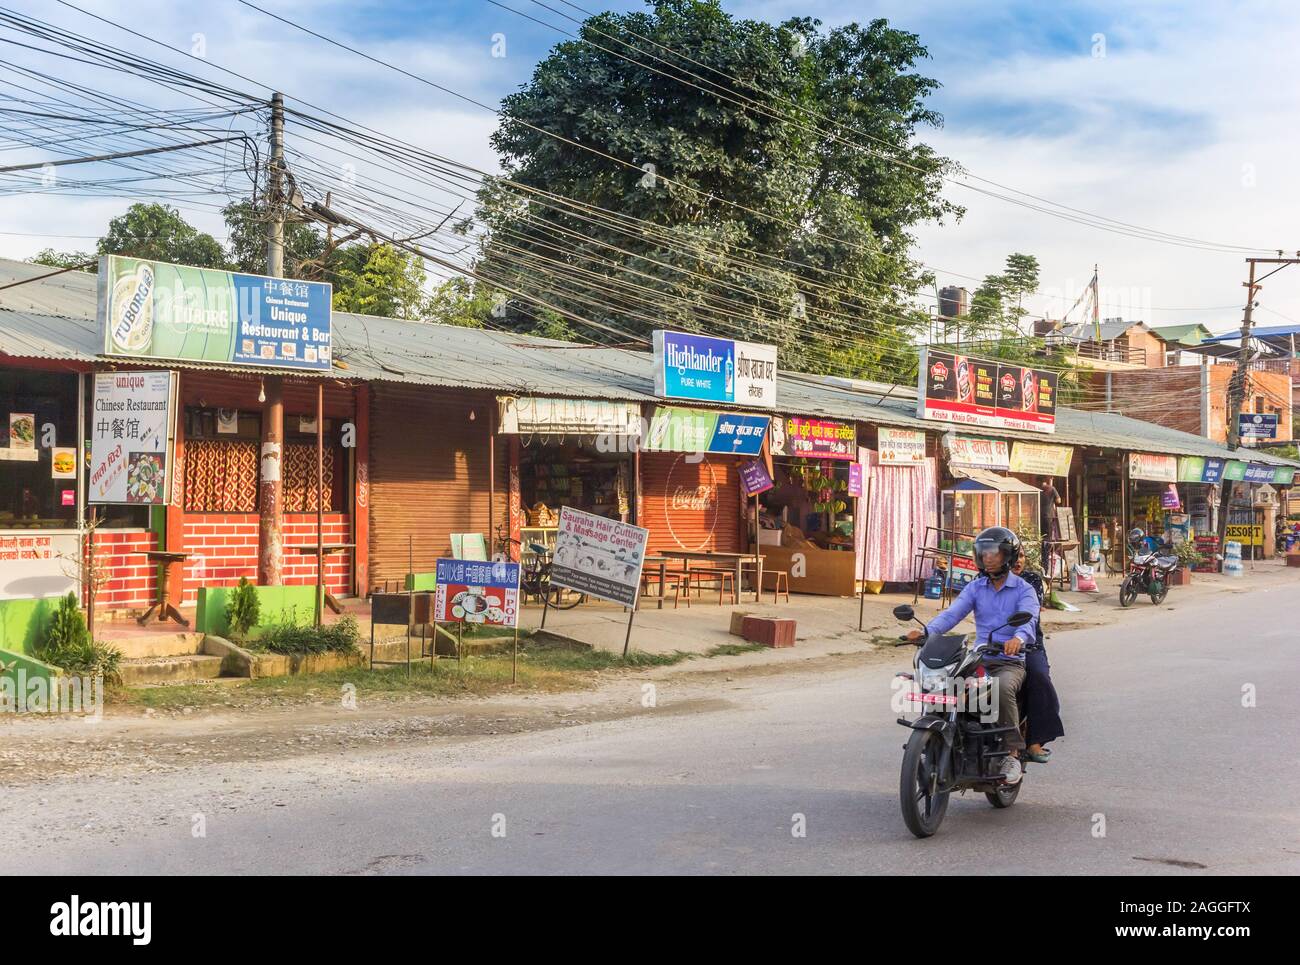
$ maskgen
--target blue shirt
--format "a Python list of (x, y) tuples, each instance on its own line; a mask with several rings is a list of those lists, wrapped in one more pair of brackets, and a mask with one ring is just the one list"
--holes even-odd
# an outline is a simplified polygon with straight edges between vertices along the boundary
[[(1015, 574), (1009, 574), (1001, 589), (995, 589), (988, 576), (981, 576), (967, 585), (950, 607), (927, 624), (927, 633), (947, 633), (974, 610), (977, 639), (975, 649), (982, 650), (992, 630), (994, 641), (1003, 642), (1014, 636), (1019, 637), (1024, 645), (1034, 640), (1040, 609), (1037, 595), (1031, 585)], [(1033, 620), (1018, 628), (1004, 626), (1013, 614), (1020, 611), (1033, 613)], [(1024, 661), (1024, 649), (1007, 659)]]

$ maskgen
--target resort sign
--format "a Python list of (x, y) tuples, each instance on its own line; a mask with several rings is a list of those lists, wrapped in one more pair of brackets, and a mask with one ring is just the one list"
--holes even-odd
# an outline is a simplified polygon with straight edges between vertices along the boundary
[(98, 282), (98, 316), (103, 332), (104, 355), (136, 358), (329, 371), (332, 363), (331, 286), (325, 283), (281, 279), (114, 256), (100, 258)]
[(655, 391), (658, 398), (688, 400), (769, 408), (776, 407), (777, 348), (773, 346), (656, 329), (653, 334), (653, 350), (655, 354)]

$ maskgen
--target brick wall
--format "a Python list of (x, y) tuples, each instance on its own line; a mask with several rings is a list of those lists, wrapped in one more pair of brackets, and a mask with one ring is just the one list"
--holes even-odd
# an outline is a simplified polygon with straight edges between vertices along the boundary
[(157, 541), (154, 533), (146, 531), (120, 531), (101, 529), (95, 533), (95, 549), (96, 567), (109, 567), (108, 578), (96, 594), (96, 607), (104, 609), (145, 609), (157, 599), (157, 566), (149, 562), (143, 554), (156, 548)]
[[(185, 565), (184, 604), (196, 602), (198, 587), (235, 585), (242, 576), (256, 582), (258, 561), (258, 514), (187, 514), (184, 527), (184, 547), (191, 554)], [(314, 554), (301, 554), (294, 547), (316, 544), (316, 515), (310, 513), (284, 515), (284, 581), (286, 585), (313, 585), (316, 579), (316, 560)], [(350, 592), (351, 550), (326, 556), (326, 584), (331, 593), (344, 596)], [(325, 544), (350, 542), (350, 517), (343, 513), (325, 513), (324, 518)]]

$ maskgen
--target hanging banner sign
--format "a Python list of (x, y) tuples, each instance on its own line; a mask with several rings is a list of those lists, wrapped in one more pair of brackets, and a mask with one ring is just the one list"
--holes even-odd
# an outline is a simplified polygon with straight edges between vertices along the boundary
[(1272, 483), (1275, 475), (1275, 467), (1269, 464), (1255, 463), (1251, 463), (1246, 466), (1244, 477), (1244, 481), (1251, 483)]
[(173, 375), (169, 372), (114, 372), (95, 374), (91, 418), (89, 424), (91, 443), (87, 502), (95, 504), (131, 504), (162, 505), (167, 503), (171, 448), (170, 444), (171, 410), (174, 393)]
[(1058, 377), (1055, 372), (972, 358), (923, 348), (921, 354), (918, 381), (918, 415), (923, 418), (953, 423), (1049, 433), (1054, 432)]
[(1292, 468), (1282, 467), (1277, 467), (1274, 471), (1274, 477), (1272, 481), (1274, 485), (1293, 485), (1296, 470)]
[(752, 496), (774, 488), (774, 483), (765, 466), (761, 460), (753, 460), (744, 464), (740, 468), (740, 480), (743, 492), (747, 496)]
[(568, 399), (525, 397), (498, 397), (500, 434), (572, 434), (641, 436), (641, 413), (639, 404), (582, 399)]
[(520, 564), (509, 562), (441, 558), (436, 560), (435, 622), (461, 622), (513, 627), (518, 625), (520, 576)]
[(1052, 476), (1068, 476), (1073, 454), (1072, 447), (1029, 443), (1016, 441), (1012, 446), (1009, 470), (1014, 472)]
[(100, 257), (98, 280), (98, 319), (103, 331), (103, 354), (141, 359), (179, 360), (327, 371), (332, 365), (331, 307), (332, 287), (326, 283), (273, 278), (109, 255)]
[(1222, 478), (1225, 481), (1241, 481), (1245, 479), (1246, 463), (1238, 460), (1228, 460), (1224, 467)]
[(655, 358), (655, 394), (661, 398), (689, 400), (771, 408), (776, 404), (777, 351), (775, 346), (656, 329), (651, 336)]
[(564, 505), (561, 511), (550, 580), (552, 584), (629, 607), (635, 607), (638, 598), (648, 530), (643, 528), (583, 512)]
[(1202, 457), (1180, 457), (1178, 461), (1178, 482), (1201, 482), (1204, 474), (1206, 460)]
[(1279, 418), (1278, 414), (1242, 413), (1239, 417), (1239, 436), (1243, 439), (1276, 439), (1278, 432)]
[(848, 496), (860, 498), (864, 495), (864, 468), (861, 463), (855, 462), (848, 465), (849, 475), (847, 492)]
[(963, 466), (1009, 471), (1010, 465), (1009, 443), (1003, 440), (957, 436), (949, 436), (944, 439), (948, 448), (950, 465)]
[(1226, 460), (1219, 458), (1206, 458), (1204, 462), (1204, 467), (1201, 478), (1201, 482), (1209, 484), (1218, 484), (1224, 477)]
[(792, 417), (772, 417), (771, 451), (773, 455), (798, 456), (817, 459), (851, 460), (855, 458), (856, 440), (856, 426), (848, 423)]
[(672, 407), (657, 407), (641, 445), (644, 451), (725, 453), (755, 456), (760, 453), (768, 422), (768, 417)]
[(926, 454), (926, 435), (920, 431), (889, 428), (881, 426), (878, 430), (878, 459), (881, 466), (924, 466)]
[(1176, 482), (1178, 473), (1177, 461), (1176, 457), (1143, 453), (1130, 453), (1129, 458), (1129, 476), (1133, 479), (1163, 482)]
[(1161, 494), (1161, 505), (1162, 509), (1178, 510), (1182, 509), (1180, 497), (1175, 484), (1170, 482), (1169, 487)]

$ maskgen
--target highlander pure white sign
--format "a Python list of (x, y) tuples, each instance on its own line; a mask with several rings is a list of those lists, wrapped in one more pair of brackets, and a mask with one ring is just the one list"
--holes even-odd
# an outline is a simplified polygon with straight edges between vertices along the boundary
[(776, 401), (777, 348), (773, 345), (757, 344), (686, 333), (657, 330), (653, 333), (653, 349), (655, 353), (656, 396), (667, 399), (678, 399), (774, 408)]
[(552, 584), (630, 607), (635, 607), (638, 598), (648, 530), (637, 526), (579, 511), (565, 505), (561, 510), (556, 546), (550, 576)]
[(114, 372), (95, 374), (92, 415), (90, 424), (91, 446), (88, 486), (88, 502), (98, 504), (125, 504), (160, 505), (167, 502), (170, 461), (170, 420), (173, 380), (170, 372)]

